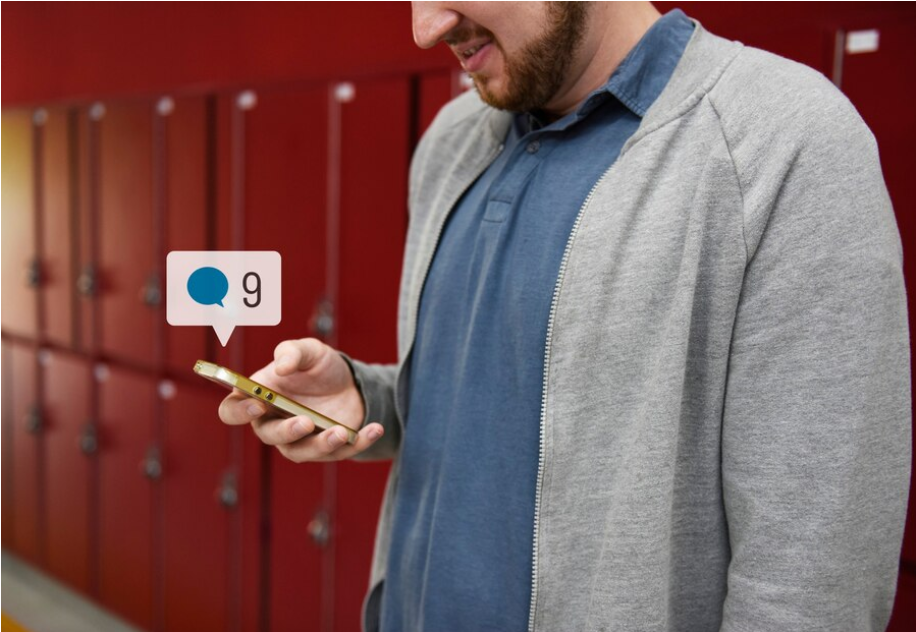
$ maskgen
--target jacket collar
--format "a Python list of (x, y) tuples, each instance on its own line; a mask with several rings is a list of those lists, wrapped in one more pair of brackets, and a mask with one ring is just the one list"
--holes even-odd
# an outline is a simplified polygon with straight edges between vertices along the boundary
[[(706, 31), (700, 22), (691, 18), (695, 25), (695, 29), (679, 62), (667, 85), (646, 113), (638, 129), (622, 148), (621, 155), (642, 137), (683, 114), (697, 103), (711, 88), (742, 48), (743, 44), (723, 39)], [(490, 142), (497, 146), (503, 143), (515, 114), (489, 107), (486, 126)]]

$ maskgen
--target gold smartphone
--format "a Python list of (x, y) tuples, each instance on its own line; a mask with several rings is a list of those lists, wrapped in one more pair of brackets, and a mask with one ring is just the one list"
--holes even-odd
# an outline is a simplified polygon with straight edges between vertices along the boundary
[(280, 416), (289, 417), (300, 415), (307, 417), (313, 421), (317, 431), (339, 426), (347, 431), (348, 443), (355, 444), (358, 436), (356, 431), (317, 412), (269, 388), (231, 370), (208, 361), (198, 360), (194, 367), (194, 372), (201, 376), (231, 389), (235, 388), (252, 398), (264, 402)]

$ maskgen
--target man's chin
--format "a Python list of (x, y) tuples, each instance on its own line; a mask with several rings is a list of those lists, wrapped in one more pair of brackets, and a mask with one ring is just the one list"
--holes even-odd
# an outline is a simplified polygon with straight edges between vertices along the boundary
[(497, 109), (511, 111), (518, 111), (516, 101), (513, 95), (492, 85), (493, 82), (486, 77), (471, 75), (475, 87), (482, 100), (488, 105)]

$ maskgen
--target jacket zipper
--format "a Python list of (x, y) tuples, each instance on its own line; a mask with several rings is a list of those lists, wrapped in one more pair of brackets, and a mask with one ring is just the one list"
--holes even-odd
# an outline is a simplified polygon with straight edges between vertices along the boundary
[(560, 289), (563, 282), (572, 245), (578, 232), (583, 215), (598, 188), (607, 177), (621, 156), (618, 156), (612, 165), (607, 169), (593, 186), (579, 210), (565, 247), (552, 297), (545, 344), (539, 438), (539, 453), (535, 503), (532, 561), (532, 580), (528, 632), (534, 632), (537, 596), (538, 542), (540, 511), (545, 459), (545, 432), (548, 374), (553, 330)]
[(405, 421), (402, 413), (398, 394), (401, 375), (411, 354), (415, 340), (419, 317), (419, 304), (426, 281), (446, 223), (456, 205), (479, 177), (485, 172), (504, 149), (502, 142), (493, 153), (485, 160), (483, 165), (463, 189), (449, 209), (443, 216), (438, 225), (431, 256), (427, 262), (417, 296), (416, 305), (413, 321), (413, 334), (409, 349), (399, 370), (395, 385), (395, 394), (394, 401), (396, 414), (401, 423)]

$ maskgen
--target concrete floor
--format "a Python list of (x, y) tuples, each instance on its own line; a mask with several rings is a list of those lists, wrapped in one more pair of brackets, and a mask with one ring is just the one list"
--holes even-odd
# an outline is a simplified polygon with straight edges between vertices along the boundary
[[(59, 582), (4, 550), (0, 559), (2, 570), (2, 601), (0, 607), (5, 615), (30, 632), (141, 632), (140, 630), (124, 622)], [(4, 622), (4, 630), (16, 628)]]

